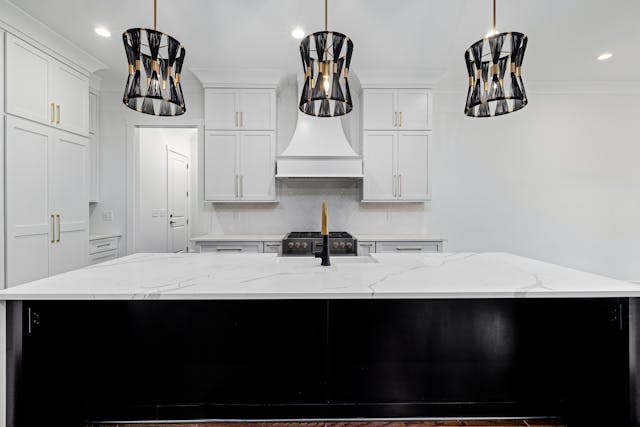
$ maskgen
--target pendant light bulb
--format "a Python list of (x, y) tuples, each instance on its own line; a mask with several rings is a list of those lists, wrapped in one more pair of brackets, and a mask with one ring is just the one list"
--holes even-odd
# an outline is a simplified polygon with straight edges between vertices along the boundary
[(330, 79), (329, 75), (324, 75), (323, 78), (323, 83), (324, 89), (328, 97), (330, 90)]

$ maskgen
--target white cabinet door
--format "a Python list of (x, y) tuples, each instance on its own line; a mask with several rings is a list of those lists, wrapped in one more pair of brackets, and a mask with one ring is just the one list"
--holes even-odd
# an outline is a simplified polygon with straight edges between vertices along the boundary
[(238, 132), (207, 132), (205, 136), (205, 159), (204, 163), (205, 167), (205, 201), (232, 201), (238, 199), (238, 189), (239, 185), (238, 168), (238, 141), (240, 136)]
[(99, 202), (99, 140), (97, 135), (90, 134), (89, 141), (89, 183), (90, 187), (89, 194), (89, 202)]
[(46, 277), (49, 273), (49, 250), (50, 242), (53, 238), (53, 220), (48, 205), (48, 153), (51, 128), (14, 117), (7, 117), (6, 122), (6, 250), (6, 260), (7, 285), (12, 286)]
[(239, 109), (240, 115), (239, 120), (240, 127), (245, 130), (275, 130), (276, 126), (276, 108), (275, 91), (270, 89), (248, 89), (239, 91)]
[(363, 157), (364, 178), (363, 183), (363, 201), (380, 201), (391, 200), (395, 198), (396, 190), (395, 169), (395, 143), (397, 136), (397, 132), (387, 131), (369, 131), (364, 134)]
[(428, 91), (423, 89), (403, 89), (397, 91), (397, 110), (399, 115), (398, 119), (398, 127), (404, 130), (427, 130), (431, 129), (430, 117), (431, 113), (430, 108), (430, 95)]
[(241, 199), (247, 201), (268, 201), (275, 200), (275, 132), (271, 131), (264, 132), (255, 131), (251, 132), (243, 132), (240, 141), (239, 159), (240, 163), (239, 172), (240, 176), (239, 187), (239, 194)]
[(89, 133), (93, 134), (97, 134), (98, 130), (99, 110), (99, 95), (93, 92), (89, 92)]
[(395, 97), (396, 91), (391, 89), (366, 89), (363, 95), (363, 128), (371, 130), (391, 130), (396, 128), (396, 108)]
[(7, 112), (22, 117), (42, 123), (50, 124), (54, 122), (52, 103), (53, 99), (49, 89), (50, 66), (53, 59), (34, 47), (11, 35), (7, 34), (6, 39), (6, 102)]
[(205, 92), (205, 128), (213, 130), (226, 130), (237, 129), (239, 125), (238, 91), (234, 89), (207, 89)]
[(89, 118), (90, 114), (89, 99), (89, 81), (88, 77), (79, 73), (58, 61), (52, 60), (50, 87), (53, 93), (52, 100), (56, 105), (56, 123), (58, 127), (65, 130), (83, 135), (88, 135), (89, 131)]
[(397, 143), (397, 162), (398, 166), (397, 173), (398, 178), (397, 193), (398, 199), (409, 201), (421, 201), (428, 200), (430, 196), (429, 191), (429, 147), (430, 133), (426, 132), (399, 132)]
[(57, 274), (86, 266), (89, 249), (88, 234), (89, 226), (89, 209), (87, 201), (89, 188), (88, 177), (88, 139), (64, 132), (57, 131), (54, 138), (50, 139), (49, 160), (49, 203), (51, 211), (55, 214), (57, 233), (55, 237), (55, 243), (51, 245), (51, 258), (50, 275)]

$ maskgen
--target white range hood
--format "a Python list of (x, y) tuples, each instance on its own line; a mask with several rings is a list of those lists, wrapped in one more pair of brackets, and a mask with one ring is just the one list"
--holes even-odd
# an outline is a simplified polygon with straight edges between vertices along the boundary
[(288, 146), (277, 159), (277, 178), (363, 178), (362, 158), (353, 149), (346, 138), (342, 126), (340, 117), (325, 118), (309, 116), (298, 110), (298, 120), (294, 134)]

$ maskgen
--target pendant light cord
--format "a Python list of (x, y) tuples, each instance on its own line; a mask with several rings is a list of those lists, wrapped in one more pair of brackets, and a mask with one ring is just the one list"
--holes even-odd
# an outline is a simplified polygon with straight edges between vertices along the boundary
[(328, 0), (325, 0), (325, 31), (328, 31)]
[(154, 0), (154, 30), (157, 31), (157, 0)]
[(497, 32), (497, 25), (496, 10), (496, 6), (497, 0), (493, 0), (493, 31), (495, 35)]

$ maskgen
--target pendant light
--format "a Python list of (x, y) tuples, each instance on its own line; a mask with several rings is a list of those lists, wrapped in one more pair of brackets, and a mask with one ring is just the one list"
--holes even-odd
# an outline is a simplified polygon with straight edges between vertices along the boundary
[(318, 117), (334, 117), (344, 115), (352, 111), (353, 105), (348, 80), (349, 70), (353, 49), (353, 43), (350, 38), (341, 33), (328, 30), (328, 0), (325, 0), (325, 30), (311, 34), (305, 37), (300, 44), (300, 50), (304, 74), (305, 78), (300, 101), (299, 108), (303, 113)]
[(176, 116), (184, 114), (186, 110), (181, 84), (181, 72), (186, 52), (179, 41), (167, 34), (157, 31), (157, 0), (154, 0), (154, 25), (153, 30), (144, 28), (133, 28), (126, 30), (123, 34), (123, 40), (128, 62), (128, 68), (129, 72), (124, 93), (123, 101), (126, 106), (141, 113), (159, 116)]
[(490, 117), (503, 115), (522, 109), (528, 102), (522, 78), (521, 70), (528, 39), (525, 34), (518, 32), (508, 32), (498, 33), (496, 26), (496, 0), (493, 0), (493, 31), (467, 49), (465, 53), (465, 58), (469, 79), (469, 86), (465, 110), (466, 115), (472, 117)]

